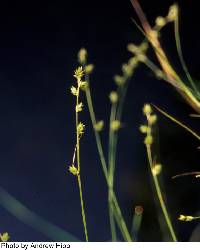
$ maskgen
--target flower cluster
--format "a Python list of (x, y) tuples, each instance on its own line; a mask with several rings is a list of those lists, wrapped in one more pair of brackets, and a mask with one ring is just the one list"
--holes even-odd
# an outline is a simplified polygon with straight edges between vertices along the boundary
[(140, 52), (144, 52), (147, 50), (148, 44), (145, 42), (140, 45), (140, 47), (134, 46), (136, 45), (130, 44), (128, 46), (128, 51), (132, 52), (134, 56), (133, 56), (131, 57), (127, 63), (122, 64), (122, 75), (115, 75), (114, 78), (114, 82), (115, 82), (117, 86), (123, 86), (126, 82), (133, 74), (135, 70), (138, 65), (140, 60), (139, 60), (138, 56), (139, 55), (135, 56), (138, 53), (137, 53), (133, 53), (133, 52), (134, 50), (135, 49), (139, 52), (140, 49)]
[(94, 69), (94, 65), (92, 64), (87, 64), (87, 58), (88, 54), (86, 49), (84, 48), (82, 48), (78, 53), (78, 61), (83, 67), (84, 65), (84, 70), (86, 74), (90, 74), (92, 73)]
[(142, 44), (138, 46), (132, 43), (128, 44), (127, 48), (129, 52), (130, 52), (135, 56), (133, 57), (134, 59), (137, 63), (138, 65), (138, 62), (145, 62), (146, 60), (146, 52), (148, 48), (148, 44), (147, 42), (143, 42)]
[(103, 130), (104, 126), (104, 122), (105, 121), (101, 120), (95, 123), (97, 124), (94, 125), (94, 129), (98, 132), (101, 132)]
[(10, 237), (8, 233), (6, 232), (2, 233), (0, 235), (0, 241), (4, 242), (8, 241)]
[(168, 13), (168, 15), (166, 17), (158, 16), (155, 21), (156, 28), (155, 26), (155, 28), (159, 30), (160, 29), (166, 25), (167, 23), (172, 22), (176, 20), (178, 16), (178, 6), (176, 4), (172, 4), (174, 5), (170, 6)]
[(110, 126), (112, 131), (116, 132), (117, 131), (121, 128), (121, 122), (118, 120), (114, 120), (112, 121)]
[(191, 221), (195, 219), (195, 217), (186, 215), (183, 215), (181, 214), (178, 219), (178, 220), (183, 221)]
[(75, 176), (78, 176), (79, 174), (79, 172), (77, 168), (72, 164), (69, 168), (69, 172)]
[[(156, 123), (157, 119), (157, 117), (153, 112), (152, 108), (150, 104), (145, 104), (143, 108), (143, 114), (145, 115), (147, 120), (147, 124), (142, 124), (139, 128), (141, 133), (146, 134), (144, 141), (145, 145), (150, 148), (153, 143), (152, 128), (155, 123)], [(152, 162), (151, 170), (154, 177), (160, 174), (162, 170), (162, 166), (161, 164)]]
[(141, 125), (140, 127), (140, 131), (144, 134), (146, 134), (146, 136), (144, 140), (145, 145), (150, 147), (153, 142), (152, 130), (152, 126), (156, 123), (157, 119), (157, 116), (154, 114), (153, 113), (151, 106), (152, 105), (146, 104), (145, 104), (143, 108), (143, 114), (146, 116), (147, 120), (147, 125)]
[[(76, 80), (76, 85), (78, 86), (72, 86), (71, 88), (71, 92), (76, 98), (76, 104), (75, 108), (76, 118), (76, 128), (77, 140), (75, 149), (75, 153), (78, 146), (76, 145), (80, 142), (79, 141), (85, 130), (85, 126), (82, 122), (78, 122), (78, 113), (82, 111), (84, 106), (82, 102), (79, 101), (80, 90), (84, 90), (87, 85), (87, 82), (84, 81), (83, 78), (85, 72), (82, 66), (80, 66), (74, 71), (74, 75), (73, 75)], [(70, 173), (71, 173), (76, 176), (80, 175), (79, 174), (79, 171), (77, 167), (76, 168), (74, 164), (75, 160), (75, 155), (74, 153), (73, 161), (72, 165), (69, 168)], [(86, 54), (86, 51), (83, 50), (79, 52), (79, 61), (84, 62)]]

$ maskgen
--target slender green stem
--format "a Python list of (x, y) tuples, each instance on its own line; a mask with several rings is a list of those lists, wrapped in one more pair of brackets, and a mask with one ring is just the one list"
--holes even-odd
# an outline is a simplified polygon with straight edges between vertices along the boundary
[(95, 127), (96, 121), (96, 119), (93, 106), (91, 95), (89, 83), (89, 78), (86, 73), (86, 80), (88, 84), (88, 86), (85, 91), (86, 95), (87, 103), (91, 119), (95, 136), (97, 147), (100, 158), (101, 163), (103, 172), (107, 182), (108, 182), (108, 173), (106, 161), (105, 159), (103, 150), (100, 136), (99, 134), (94, 127)]
[[(118, 137), (118, 131), (112, 131), (111, 126), (111, 124), (115, 119), (120, 121), (122, 113), (124, 101), (126, 95), (128, 83), (126, 81), (125, 86), (121, 87), (122, 86), (119, 87), (117, 92), (118, 92), (120, 97), (118, 107), (116, 103), (113, 103), (111, 109), (110, 121), (109, 140), (109, 155), (108, 153), (109, 159), (109, 173), (110, 187), (113, 191), (114, 180), (115, 170), (116, 154)], [(115, 229), (113, 221), (113, 213), (112, 215), (110, 210), (110, 220), (111, 230), (112, 236), (115, 236)], [(108, 206), (110, 207), (112, 204)]]
[(82, 187), (80, 173), (77, 178), (78, 182), (79, 190), (81, 205), (82, 217), (84, 228), (85, 236), (87, 243), (89, 239), (88, 240), (88, 235), (87, 226), (86, 217), (84, 207), (84, 203), (82, 191)]
[[(103, 172), (108, 186), (109, 188), (110, 182), (109, 184), (108, 169), (104, 154), (101, 139), (99, 133), (95, 128), (96, 120), (95, 114), (93, 106), (90, 89), (89, 76), (90, 75), (86, 74), (86, 80), (88, 84), (88, 86), (85, 91), (86, 93), (86, 97), (89, 111), (92, 123), (96, 141), (98, 151), (102, 167)], [(121, 226), (118, 224), (120, 230), (123, 236), (124, 240), (130, 239), (128, 240), (131, 241), (131, 237), (129, 233), (125, 222), (118, 204), (118, 202), (114, 193), (114, 191), (113, 190), (112, 198), (112, 200), (114, 195), (115, 199), (116, 200), (113, 200), (114, 207), (113, 212), (114, 210), (114, 215), (117, 221), (123, 222), (123, 226)], [(118, 209), (115, 208), (117, 207)]]
[(108, 194), (108, 199), (109, 215), (110, 224), (111, 232), (112, 242), (116, 242), (117, 240), (117, 236), (115, 223), (114, 216), (114, 211), (112, 199), (112, 190), (110, 191), (109, 189)]
[(122, 215), (121, 210), (118, 204), (116, 197), (114, 193), (112, 193), (114, 208), (116, 212), (117, 213), (114, 213), (116, 220), (120, 229), (125, 240), (129, 242), (132, 242), (132, 239), (125, 223), (124, 219)]
[[(81, 170), (80, 159), (80, 146), (79, 144), (80, 140), (80, 136), (78, 130), (79, 119), (78, 118), (78, 113), (76, 109), (76, 147), (77, 163), (78, 173), (77, 177), (79, 190), (81, 205), (82, 220), (83, 222), (85, 237), (85, 238), (88, 243), (88, 233), (87, 228), (86, 217), (85, 213), (83, 197), (82, 190), (81, 179), (80, 174)], [(77, 94), (76, 99), (76, 107), (78, 107), (79, 101), (79, 97), (80, 87), (78, 82)]]
[[(119, 102), (116, 113), (116, 120), (117, 120), (121, 121), (123, 108), (125, 99), (127, 93), (129, 81), (129, 77), (126, 82), (124, 86), (120, 87), (119, 87), (117, 92), (119, 93), (120, 99), (119, 97)], [(115, 135), (114, 133), (113, 144), (113, 175), (114, 177), (115, 167), (116, 155), (117, 149), (118, 135), (118, 131), (116, 131)], [(114, 184), (114, 178), (113, 180), (113, 186)]]
[[(150, 168), (152, 176), (156, 191), (159, 202), (165, 219), (167, 225), (171, 236), (173, 241), (177, 241), (176, 235), (173, 228), (168, 212), (166, 207), (165, 202), (163, 198), (161, 189), (159, 183), (157, 175), (152, 172), (154, 166), (152, 158), (151, 147), (150, 145), (146, 145), (147, 154)], [(147, 135), (147, 136), (152, 134), (150, 129)], [(150, 126), (149, 123), (148, 126)]]
[(184, 59), (182, 51), (180, 38), (179, 25), (179, 21), (178, 14), (174, 22), (174, 29), (176, 45), (179, 58), (184, 71), (186, 75), (189, 82), (194, 90), (198, 95), (199, 97), (199, 91), (198, 91), (196, 86), (190, 74)]
[(195, 219), (193, 220), (200, 219), (200, 216), (197, 216), (192, 218)]
[(109, 132), (109, 144), (108, 151), (109, 167), (109, 172), (108, 170), (109, 176), (110, 185), (113, 189), (114, 170), (114, 145), (116, 132), (112, 129), (112, 123), (116, 118), (117, 104), (115, 103), (113, 103), (111, 109)]
[[(162, 72), (162, 75), (160, 77), (167, 82), (171, 84), (176, 88), (181, 89), (179, 90), (185, 91), (186, 86), (184, 84), (182, 81), (178, 81), (174, 79), (173, 80), (168, 78), (165, 74), (165, 73)], [(157, 72), (161, 71), (158, 66), (153, 63), (150, 59), (146, 58), (146, 61), (145, 59), (144, 63), (148, 68), (152, 70), (152, 71), (156, 76)]]
[(108, 170), (109, 186), (108, 197), (109, 213), (110, 225), (111, 229), (112, 241), (117, 241), (115, 224), (114, 218), (113, 211), (112, 194), (113, 190), (114, 170), (114, 157), (113, 153), (114, 147), (114, 139), (115, 131), (113, 131), (112, 127), (112, 123), (115, 119), (116, 115), (117, 104), (115, 103), (113, 103), (111, 109), (110, 120), (109, 133), (109, 137), (108, 156)]
[(199, 135), (187, 126), (170, 115), (161, 109), (159, 108), (155, 105), (153, 105), (157, 110), (172, 121), (177, 124), (183, 128), (191, 134), (196, 138), (199, 140), (200, 140), (200, 135)]

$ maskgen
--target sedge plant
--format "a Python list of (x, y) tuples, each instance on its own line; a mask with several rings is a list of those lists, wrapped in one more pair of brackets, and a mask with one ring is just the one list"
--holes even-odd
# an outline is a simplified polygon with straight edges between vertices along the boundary
[(71, 89), (71, 94), (75, 96), (76, 100), (75, 110), (76, 130), (76, 145), (75, 143), (74, 153), (71, 166), (69, 168), (70, 173), (74, 175), (77, 179), (79, 191), (81, 207), (82, 218), (85, 236), (86, 241), (88, 241), (88, 234), (86, 218), (84, 204), (82, 187), (81, 178), (81, 174), (80, 153), (80, 140), (85, 130), (85, 125), (80, 121), (79, 120), (79, 114), (83, 109), (83, 104), (79, 99), (81, 90), (84, 89), (86, 84), (82, 79), (84, 75), (84, 71), (82, 67), (78, 67), (74, 72), (74, 76), (76, 80), (76, 86), (72, 86)]
[(145, 115), (147, 122), (146, 124), (140, 126), (140, 130), (145, 136), (144, 143), (146, 147), (146, 150), (152, 178), (156, 192), (157, 197), (161, 208), (170, 234), (173, 241), (177, 241), (177, 238), (170, 218), (169, 213), (167, 209), (166, 202), (163, 197), (162, 190), (159, 181), (159, 176), (162, 170), (162, 165), (154, 159), (154, 157), (152, 153), (152, 146), (154, 142), (153, 132), (153, 128), (157, 120), (157, 117), (153, 112), (151, 105), (147, 104), (145, 104), (143, 108), (143, 114)]
[(97, 121), (95, 113), (91, 94), (90, 83), (90, 75), (94, 68), (94, 64), (87, 64), (87, 52), (83, 47), (78, 54), (78, 62), (82, 65), (85, 72), (85, 76), (86, 86), (84, 90), (86, 96), (88, 108), (90, 114), (91, 120), (93, 127), (95, 138), (100, 159), (102, 168), (108, 189), (108, 197), (109, 215), (111, 231), (112, 241), (116, 241), (117, 239), (116, 228), (115, 224), (117, 224), (120, 231), (125, 241), (132, 241), (132, 238), (129, 232), (121, 211), (117, 198), (115, 194), (113, 185), (114, 183), (114, 176), (115, 168), (116, 154), (117, 134), (121, 126), (121, 117), (123, 106), (124, 101), (126, 94), (127, 84), (127, 80), (132, 76), (133, 68), (136, 64), (132, 62), (131, 67), (130, 64), (123, 65), (123, 70), (124, 74), (121, 76), (116, 76), (115, 81), (118, 86), (117, 91), (112, 91), (109, 96), (111, 104), (111, 112), (109, 126), (108, 159), (108, 163), (106, 160), (105, 154), (104, 152), (100, 134), (104, 127), (104, 121), (102, 120)]
[[(186, 64), (184, 60), (180, 42), (179, 21), (179, 9), (177, 4), (173, 4), (169, 9), (168, 15), (164, 17), (160, 16), (156, 18), (154, 27), (151, 27), (140, 5), (138, 0), (130, 0), (138, 16), (141, 23), (142, 27), (138, 26), (144, 35), (146, 39), (152, 47), (159, 62), (159, 67), (155, 64), (149, 59), (146, 57), (143, 61), (155, 74), (155, 75), (171, 84), (179, 93), (192, 108), (200, 115), (200, 93), (197, 85), (192, 78), (187, 68)], [(186, 75), (187, 81), (183, 80), (176, 70), (172, 65), (166, 53), (162, 47), (160, 40), (160, 32), (163, 27), (169, 23), (174, 23), (174, 27), (175, 39), (178, 55), (183, 69)], [(135, 51), (132, 52), (135, 53)]]
[[(132, 55), (128, 62), (122, 65), (122, 74), (114, 76), (114, 81), (116, 85), (116, 89), (112, 91), (109, 95), (111, 106), (109, 125), (108, 148), (108, 154), (106, 158), (101, 139), (101, 133), (104, 128), (104, 120), (97, 120), (92, 98), (90, 84), (90, 74), (93, 72), (94, 64), (88, 64), (88, 55), (86, 49), (82, 48), (78, 53), (78, 61), (81, 66), (77, 70), (74, 75), (77, 80), (77, 86), (71, 88), (71, 92), (76, 98), (76, 142), (72, 164), (69, 169), (72, 174), (77, 177), (80, 195), (82, 216), (86, 241), (88, 241), (88, 237), (86, 219), (83, 200), (80, 173), (80, 139), (85, 130), (85, 125), (79, 121), (78, 113), (82, 111), (83, 105), (79, 100), (80, 89), (84, 91), (91, 120), (102, 169), (108, 189), (108, 208), (112, 241), (117, 241), (117, 226), (120, 231), (125, 241), (133, 241), (137, 240), (137, 235), (141, 225), (143, 208), (139, 213), (135, 213), (130, 234), (120, 208), (118, 200), (115, 193), (115, 179), (116, 157), (119, 130), (121, 129), (123, 109), (130, 80), (139, 64), (143, 63), (150, 68), (157, 78), (164, 80), (172, 85), (192, 108), (198, 113), (193, 115), (199, 118), (200, 110), (200, 93), (198, 88), (190, 75), (183, 57), (180, 40), (178, 15), (179, 11), (177, 4), (171, 6), (166, 17), (160, 16), (156, 18), (154, 27), (151, 27), (140, 5), (138, 0), (130, 0), (141, 22), (142, 28), (134, 21), (145, 37), (144, 41), (139, 46), (132, 43), (128, 45), (128, 50)], [(141, 132), (146, 134), (144, 142), (146, 147), (150, 170), (156, 193), (167, 227), (173, 241), (178, 241), (172, 224), (163, 195), (160, 184), (159, 179), (162, 169), (162, 165), (154, 160), (152, 152), (152, 145), (154, 141), (152, 132), (154, 124), (156, 123), (157, 117), (153, 112), (151, 106), (148, 104), (143, 107), (143, 112), (147, 120), (147, 124), (140, 127)], [(187, 82), (184, 81), (171, 64), (166, 53), (162, 47), (159, 39), (162, 28), (169, 23), (174, 23), (175, 40), (178, 54), (184, 72), (187, 78)], [(194, 136), (199, 139), (198, 135), (188, 127), (157, 107), (155, 108), (163, 114), (184, 128)], [(150, 44), (153, 49), (159, 64), (154, 63), (147, 55), (147, 50)], [(179, 220), (184, 221), (189, 221), (200, 218), (198, 216), (194, 217), (185, 215), (180, 215)]]

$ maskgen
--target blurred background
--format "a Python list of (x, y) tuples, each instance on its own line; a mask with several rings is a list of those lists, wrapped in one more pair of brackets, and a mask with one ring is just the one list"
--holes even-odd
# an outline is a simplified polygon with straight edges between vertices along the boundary
[[(0, 1), (0, 112), (1, 116), (0, 129), (0, 186), (6, 190), (28, 208), (52, 223), (69, 232), (81, 240), (84, 240), (78, 189), (74, 178), (67, 170), (71, 163), (75, 141), (74, 99), (70, 93), (70, 88), (74, 81), (72, 72), (77, 65), (77, 52), (82, 46), (88, 50), (90, 62), (95, 64), (95, 70), (91, 80), (92, 94), (97, 118), (105, 121), (106, 127), (102, 134), (105, 152), (107, 152), (107, 131), (109, 119), (110, 105), (108, 97), (110, 91), (115, 88), (113, 76), (120, 72), (121, 64), (129, 59), (130, 55), (125, 48), (129, 42), (141, 43), (143, 37), (130, 18), (137, 18), (129, 0), (117, 1), (88, 1), (44, 1), (29, 1)], [(139, 125), (145, 120), (142, 114), (142, 105), (147, 102), (154, 103), (190, 126), (199, 133), (198, 118), (189, 118), (189, 114), (193, 112), (171, 86), (164, 82), (156, 80), (150, 71), (141, 65), (132, 79), (124, 109), (123, 122), (123, 129), (120, 129), (115, 188), (127, 224), (130, 229), (135, 205), (143, 206), (144, 212), (139, 241), (162, 241), (162, 235), (159, 226), (149, 173), (149, 168), (142, 136), (138, 130)], [(200, 213), (199, 209), (200, 201), (199, 192), (200, 182), (191, 176), (172, 180), (171, 176), (188, 171), (199, 170), (199, 142), (185, 131), (159, 114), (158, 131), (159, 154), (163, 167), (163, 178), (171, 218), (180, 241), (199, 240), (198, 231), (198, 221), (186, 223), (177, 220), (179, 214), (195, 215)], [(107, 241), (111, 238), (110, 234), (107, 203), (107, 190), (98, 155), (87, 108), (80, 116), (86, 125), (86, 131), (82, 140), (81, 151), (83, 188), (90, 241)], [(184, 55), (190, 71), (195, 80), (200, 80), (199, 61), (200, 54), (199, 17), (198, 1), (177, 1), (181, 9), (180, 17), (181, 37)], [(12, 241), (51, 241), (52, 239), (25, 224), (12, 215), (0, 205), (0, 232), (8, 231)], [(152, 25), (157, 15), (166, 15), (173, 1), (141, 1), (140, 2)], [(162, 41), (169, 57), (177, 69), (181, 69), (176, 52), (172, 25), (168, 25), (162, 32)]]

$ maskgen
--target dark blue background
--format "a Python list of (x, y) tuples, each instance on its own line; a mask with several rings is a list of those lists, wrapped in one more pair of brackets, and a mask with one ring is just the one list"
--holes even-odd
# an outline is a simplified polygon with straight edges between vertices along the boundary
[[(105, 120), (107, 129), (110, 108), (108, 94), (115, 87), (112, 79), (113, 75), (120, 72), (121, 64), (129, 58), (126, 48), (128, 41), (140, 42), (143, 38), (139, 31), (131, 21), (131, 17), (137, 18), (129, 1), (104, 1), (78, 1), (8, 1), (0, 3), (0, 113), (1, 117), (0, 128), (0, 185), (30, 209), (55, 224), (84, 240), (80, 210), (79, 194), (75, 180), (67, 171), (67, 167), (71, 162), (75, 142), (74, 125), (74, 100), (69, 90), (73, 82), (72, 72), (76, 66), (76, 53), (82, 46), (89, 50), (90, 60), (96, 66), (91, 85), (97, 118)], [(197, 130), (199, 121), (187, 117), (192, 111), (166, 82), (156, 80), (148, 69), (142, 66), (131, 81), (123, 118), (124, 127), (120, 132), (120, 142), (117, 157), (116, 189), (128, 226), (130, 227), (134, 205), (144, 205), (144, 218), (139, 239), (143, 241), (158, 241), (162, 239), (158, 224), (153, 197), (150, 186), (145, 150), (142, 142), (144, 137), (138, 132), (138, 127), (144, 120), (141, 110), (144, 102), (153, 102), (187, 123)], [(179, 213), (193, 214), (199, 211), (199, 182), (190, 177), (172, 182), (171, 176), (184, 171), (198, 170), (199, 164), (198, 142), (176, 125), (159, 115), (160, 147), (161, 158), (164, 165), (164, 177), (172, 219), (180, 240), (188, 240), (193, 229), (197, 226), (197, 222), (184, 224), (176, 220)], [(81, 154), (82, 162), (82, 177), (90, 241), (105, 241), (110, 239), (107, 205), (107, 195), (106, 184), (103, 177), (88, 113), (86, 109), (81, 118), (86, 124), (86, 132), (82, 140)], [(199, 70), (199, 61), (200, 51), (198, 3), (187, 3), (178, 0), (181, 8), (181, 29), (183, 48), (191, 72), (195, 79), (200, 79)], [(47, 237), (19, 221), (5, 210), (0, 207), (0, 231), (9, 231), (12, 241), (51, 241)], [(172, 1), (140, 1), (149, 19), (153, 22), (156, 16), (166, 14)], [(181, 69), (175, 51), (172, 24), (164, 30), (163, 44), (177, 69)], [(103, 133), (105, 152), (107, 151), (107, 134), (106, 129)]]

